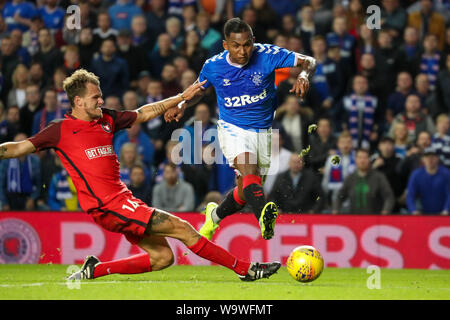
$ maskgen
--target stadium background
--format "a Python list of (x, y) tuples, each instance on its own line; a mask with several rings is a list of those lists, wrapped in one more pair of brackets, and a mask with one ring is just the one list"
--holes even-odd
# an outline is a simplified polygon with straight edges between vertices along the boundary
[[(328, 266), (361, 267), (371, 264), (394, 268), (450, 268), (450, 224), (448, 214), (450, 191), (448, 184), (439, 195), (442, 208), (434, 212), (425, 212), (417, 199), (419, 215), (407, 203), (407, 187), (413, 172), (421, 169), (421, 155), (430, 146), (434, 146), (441, 160), (440, 176), (449, 178), (450, 140), (448, 129), (450, 60), (448, 56), (450, 46), (449, 7), (444, 1), (289, 1), (254, 0), (218, 1), (214, 6), (211, 1), (173, 0), (127, 1), (18, 1), (1, 3), (0, 33), (1, 71), (0, 142), (20, 140), (37, 132), (53, 119), (61, 117), (70, 106), (61, 86), (62, 80), (77, 68), (83, 67), (99, 75), (107, 109), (127, 110), (177, 94), (196, 79), (204, 61), (222, 51), (222, 25), (229, 17), (240, 16), (252, 26), (257, 42), (276, 44), (294, 51), (316, 56), (323, 50), (323, 56), (305, 101), (301, 103), (287, 93), (299, 70), (277, 70), (280, 106), (274, 125), (280, 132), (281, 153), (272, 160), (279, 163), (279, 177), (290, 170), (289, 157), (310, 146), (301, 175), (312, 180), (300, 180), (298, 187), (288, 191), (295, 196), (307, 188), (309, 193), (296, 204), (280, 203), (282, 213), (276, 239), (266, 244), (256, 236), (253, 218), (244, 214), (226, 220), (214, 239), (237, 254), (254, 259), (285, 259), (292, 248), (301, 244), (313, 244), (323, 253)], [(103, 259), (121, 258), (136, 251), (117, 236), (101, 230), (83, 213), (79, 209), (71, 180), (50, 150), (17, 161), (3, 160), (0, 164), (0, 234), (2, 263), (80, 263), (86, 254), (96, 253)], [(193, 120), (202, 121), (204, 130), (215, 127), (217, 116), (214, 91), (209, 91), (199, 105), (188, 110), (180, 122), (167, 124), (160, 118), (118, 134), (113, 147), (121, 160), (121, 178), (136, 195), (154, 206), (174, 212), (199, 212), (209, 200), (218, 201), (234, 185), (234, 172), (225, 165), (182, 164), (177, 167), (178, 188), (171, 188), (173, 198), (159, 196), (170, 189), (163, 173), (175, 143), (170, 141), (172, 132), (180, 127), (193, 131)], [(370, 149), (372, 165), (389, 182), (389, 196), (396, 200), (392, 209), (381, 215), (381, 208), (360, 207), (365, 216), (349, 215), (345, 205), (336, 211), (334, 205), (339, 188), (355, 168), (352, 154), (336, 169), (328, 164), (335, 153), (341, 155), (336, 139), (350, 139), (352, 151), (362, 147)], [(365, 28), (366, 7), (376, 3), (381, 9), (381, 30)], [(65, 24), (66, 10), (71, 3), (80, 6), (81, 30), (68, 30)], [(185, 248), (171, 242), (177, 249), (177, 263), (200, 264), (205, 262), (185, 254)], [(369, 111), (354, 118), (354, 93), (359, 90)], [(405, 102), (410, 94), (419, 96), (419, 112), (405, 114)], [(197, 213), (179, 213), (198, 228), (203, 217)], [(379, 141), (393, 141), (395, 154), (385, 154), (379, 148)], [(267, 196), (282, 202), (284, 188), (273, 190), (266, 188)], [(309, 125), (321, 123), (320, 129), (310, 134), (306, 131)], [(33, 247), (32, 242), (38, 235), (41, 248)], [(411, 249), (419, 250), (425, 259), (419, 259)], [(283, 180), (275, 181), (275, 174), (271, 186), (282, 185)], [(324, 119), (329, 119), (330, 131), (328, 136)], [(359, 75), (359, 84), (352, 83), (354, 75)], [(14, 19), (17, 10), (25, 20)], [(367, 81), (367, 91), (360, 82)], [(422, 23), (426, 16), (430, 24)], [(371, 122), (369, 129), (362, 124)]]

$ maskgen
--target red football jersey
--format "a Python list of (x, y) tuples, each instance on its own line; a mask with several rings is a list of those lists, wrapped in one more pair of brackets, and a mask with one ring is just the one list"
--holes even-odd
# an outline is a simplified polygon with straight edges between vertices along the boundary
[(113, 134), (119, 130), (130, 127), (136, 119), (137, 115), (136, 111), (126, 111), (120, 112), (102, 108), (103, 115), (100, 119), (92, 121), (84, 121), (67, 114), (64, 119), (52, 121), (48, 126), (28, 140), (36, 147), (37, 151), (44, 149), (53, 148), (61, 160), (64, 167), (72, 179), (77, 191), (78, 200), (83, 210), (87, 212), (105, 205), (120, 194), (128, 191), (127, 187), (120, 179), (120, 165), (113, 149)]

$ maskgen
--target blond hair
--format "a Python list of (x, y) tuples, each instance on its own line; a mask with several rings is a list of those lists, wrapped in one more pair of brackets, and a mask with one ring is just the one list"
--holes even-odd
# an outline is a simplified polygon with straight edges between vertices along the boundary
[(74, 107), (74, 98), (77, 96), (84, 96), (87, 88), (86, 87), (87, 83), (90, 83), (99, 86), (100, 84), (99, 78), (95, 74), (84, 69), (77, 69), (71, 76), (66, 78), (63, 82), (63, 88), (67, 94), (69, 100), (72, 108)]

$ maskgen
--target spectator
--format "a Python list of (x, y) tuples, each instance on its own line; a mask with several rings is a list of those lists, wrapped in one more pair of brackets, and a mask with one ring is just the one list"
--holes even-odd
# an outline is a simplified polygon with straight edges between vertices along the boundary
[(135, 197), (142, 200), (148, 205), (152, 205), (152, 187), (149, 181), (146, 176), (145, 171), (145, 167), (141, 165), (136, 164), (131, 167), (130, 176), (130, 184), (128, 187)]
[(31, 24), (29, 30), (28, 30), (23, 33), (22, 42), (22, 46), (26, 48), (31, 56), (33, 56), (37, 53), (39, 49), (39, 45), (38, 36), (40, 30), (45, 27), (43, 19), (38, 14), (31, 19)]
[(54, 157), (55, 161), (55, 166), (59, 171), (53, 174), (50, 185), (48, 193), (48, 203), (50, 210), (57, 211), (79, 211), (80, 209), (76, 190), (72, 180), (62, 165), (59, 157)]
[(145, 104), (147, 100), (147, 90), (150, 80), (150, 74), (148, 71), (144, 70), (139, 73), (138, 76), (137, 84), (136, 88), (136, 92), (138, 96), (138, 104), (141, 105)]
[(405, 102), (408, 95), (414, 93), (413, 82), (411, 75), (407, 72), (400, 72), (397, 76), (397, 86), (396, 91), (390, 94), (387, 101), (386, 120), (388, 124), (392, 123), (393, 119), (396, 115), (405, 111)]
[[(3, 211), (14, 210), (26, 210), (30, 211), (35, 209), (35, 202), (39, 197), (41, 189), (40, 159), (35, 155), (31, 154), (29, 155), (13, 159), (9, 159), (0, 162), (0, 201)], [(22, 133), (18, 133), (14, 138), (15, 142), (21, 141), (27, 139), (26, 135)]]
[(407, 21), (407, 13), (403, 8), (399, 6), (399, 0), (383, 0), (382, 3), (381, 19), (382, 23), (382, 29), (388, 29), (391, 35), (394, 39), (394, 41), (401, 35), (406, 25)]
[(49, 81), (48, 77), (44, 74), (42, 63), (38, 61), (34, 61), (33, 63), (32, 61), (29, 71), (29, 79), (31, 84), (37, 85), (40, 90), (42, 90), (47, 87), (47, 84)]
[(439, 107), (436, 113), (450, 113), (450, 90), (447, 89), (450, 88), (450, 54), (447, 54), (446, 59), (446, 68), (440, 71), (437, 77), (436, 84), (436, 103)]
[(122, 98), (124, 110), (136, 110), (138, 107), (138, 97), (135, 91), (133, 90), (129, 90), (125, 92)]
[(205, 210), (206, 209), (206, 205), (211, 202), (220, 203), (221, 203), (223, 197), (222, 196), (220, 192), (216, 191), (212, 191), (208, 192), (201, 203), (197, 206), (196, 211), (200, 212)]
[[(450, 171), (443, 166), (439, 164), (439, 155), (433, 147), (428, 147), (424, 152), (422, 158), (424, 166), (413, 171), (408, 182), (407, 197), (407, 201), (408, 211), (414, 215), (425, 214), (429, 215), (436, 214), (448, 215), (450, 211)], [(420, 202), (420, 206), (415, 205), (418, 198)]]
[(5, 118), (0, 124), (0, 143), (11, 141), (22, 131), (20, 120), (20, 110), (18, 106), (12, 106), (7, 109)]
[(347, 32), (347, 26), (348, 20), (344, 17), (337, 17), (333, 19), (333, 31), (327, 34), (327, 45), (335, 44), (339, 44), (340, 50), (340, 55), (341, 59), (352, 66), (353, 66), (353, 61), (355, 61), (355, 50), (356, 42), (354, 36), (353, 36)]
[(163, 68), (161, 73), (162, 93), (164, 98), (166, 98), (174, 96), (181, 92), (181, 88), (178, 81), (178, 75), (176, 67), (172, 63), (168, 63), (163, 66)]
[(62, 66), (64, 62), (63, 56), (60, 50), (56, 48), (54, 43), (54, 39), (49, 29), (44, 28), (39, 31), (39, 36), (38, 40), (40, 45), (39, 50), (33, 57), (33, 61), (38, 61), (42, 63), (43, 70), (46, 75), (53, 75), (54, 71), (57, 67)]
[(180, 78), (183, 72), (184, 72), (189, 69), (189, 63), (186, 57), (179, 55), (173, 59), (173, 63), (177, 71), (178, 78)]
[(436, 132), (432, 138), (432, 147), (436, 150), (440, 157), (441, 163), (450, 170), (450, 117), (446, 114), (442, 114), (437, 117), (436, 122)]
[(131, 21), (134, 16), (142, 13), (142, 9), (138, 6), (134, 4), (132, 0), (117, 0), (116, 3), (109, 7), (108, 13), (111, 18), (112, 23), (112, 27), (117, 30), (126, 29), (130, 29), (131, 25)]
[(421, 101), (421, 106), (422, 104), (425, 113), (430, 114), (434, 119), (439, 113), (439, 109), (435, 105), (436, 98), (432, 91), (430, 87), (430, 83), (427, 75), (421, 73), (416, 76), (415, 81), (415, 88), (416, 94), (420, 97)]
[[(211, 117), (210, 110), (208, 105), (204, 103), (199, 103), (195, 108), (195, 112), (193, 117), (188, 120), (185, 124), (185, 128), (187, 132), (186, 136), (181, 136), (183, 145), (185, 146), (183, 150), (188, 151), (185, 149), (189, 148), (190, 150), (189, 164), (197, 164), (201, 162), (202, 156), (202, 145), (212, 143), (214, 139), (205, 140), (207, 135), (205, 133), (210, 129), (216, 129), (217, 125), (217, 119)], [(189, 141), (184, 141), (185, 139), (189, 139)], [(187, 156), (184, 153), (183, 156)]]
[[(132, 142), (137, 144), (138, 152), (140, 160), (149, 168), (151, 167), (154, 161), (154, 153), (155, 151), (154, 146), (150, 139), (141, 128), (140, 125), (135, 123), (128, 129), (120, 132), (115, 136), (114, 149), (118, 153), (124, 143), (128, 142)], [(120, 155), (118, 155), (119, 159), (120, 161)]]
[(264, 184), (264, 191), (266, 195), (269, 195), (272, 189), (278, 174), (285, 171), (289, 169), (289, 160), (292, 152), (284, 147), (284, 142), (282, 134), (280, 134), (279, 130), (272, 131), (271, 156), (270, 163), (270, 167), (266, 176)]
[(435, 132), (435, 127), (431, 117), (423, 113), (421, 109), (421, 102), (419, 96), (415, 94), (411, 94), (406, 98), (405, 107), (405, 112), (398, 114), (394, 119), (392, 123), (391, 127), (389, 131), (389, 136), (393, 137), (393, 130), (396, 124), (396, 123), (403, 122), (405, 123), (408, 129), (409, 135), (409, 142), (411, 143), (415, 140), (418, 133), (422, 131), (426, 131), (432, 134)]
[(181, 19), (183, 11), (183, 7), (185, 6), (194, 5), (196, 4), (196, 0), (168, 0), (168, 14), (176, 17)]
[(371, 28), (370, 30), (366, 24), (367, 23), (363, 23), (359, 26), (359, 30), (357, 39), (356, 54), (355, 52), (356, 58), (356, 62), (358, 63), (357, 70), (361, 71), (361, 66), (360, 61), (362, 55), (368, 53), (373, 55), (375, 51), (376, 41), (374, 33)]
[(241, 13), (242, 19), (245, 22), (252, 28), (253, 34), (254, 35), (257, 42), (261, 43), (265, 43), (269, 41), (267, 37), (265, 28), (260, 24), (257, 21), (257, 14), (255, 10), (251, 7), (245, 7)]
[(124, 109), (122, 105), (121, 104), (119, 97), (112, 95), (106, 98), (105, 99), (104, 107), (108, 109), (119, 111), (123, 111)]
[(80, 34), (80, 41), (78, 45), (79, 50), (81, 67), (84, 68), (89, 68), (93, 57), (95, 52), (97, 51), (97, 45), (93, 40), (92, 28), (82, 28)]
[(324, 197), (319, 178), (311, 171), (304, 167), (304, 159), (297, 154), (292, 154), (289, 161), (289, 170), (280, 173), (277, 177), (272, 190), (269, 196), (270, 200), (275, 202), (281, 212), (290, 213), (318, 213), (321, 211), (324, 201)]
[(44, 108), (35, 114), (33, 120), (32, 135), (34, 135), (38, 132), (43, 129), (52, 121), (56, 119), (60, 119), (64, 113), (58, 103), (57, 96), (56, 92), (52, 89), (47, 89), (44, 93), (44, 98), (43, 100), (44, 104)]
[[(322, 181), (322, 188), (329, 203), (334, 203), (339, 191), (342, 186), (344, 181), (355, 169), (355, 154), (353, 150), (352, 137), (348, 132), (343, 132), (338, 136), (337, 145), (338, 149), (336, 153), (329, 152), (330, 153), (325, 163)], [(337, 156), (338, 160), (337, 163), (332, 164), (332, 159)]]
[(395, 90), (395, 82), (396, 74), (401, 71), (405, 69), (405, 64), (406, 58), (403, 52), (398, 49), (392, 42), (392, 37), (390, 33), (386, 30), (381, 29), (378, 33), (377, 42), (378, 46), (375, 50), (375, 58), (376, 66), (382, 74), (384, 74), (385, 83), (384, 85), (389, 93)]
[(344, 124), (343, 127), (347, 125), (352, 138), (354, 148), (362, 147), (365, 148), (369, 148), (371, 143), (377, 139), (376, 110), (377, 112), (378, 102), (377, 98), (368, 92), (368, 81), (364, 76), (356, 75), (353, 79), (353, 84), (352, 86), (353, 92), (349, 95), (344, 96), (342, 100), (342, 106), (337, 109), (345, 111), (348, 119), (348, 124)]
[(366, 77), (368, 81), (369, 87), (369, 92), (376, 96), (379, 102), (379, 105), (385, 105), (386, 103), (387, 97), (390, 92), (388, 87), (387, 90), (385, 84), (386, 81), (383, 73), (376, 67), (374, 54), (370, 53), (364, 53), (361, 57), (360, 64), (361, 70), (360, 74)]
[(8, 95), (8, 101), (7, 103), (8, 107), (13, 105), (17, 106), (21, 109), (26, 103), (26, 88), (29, 83), (29, 77), (28, 68), (23, 64), (19, 64), (15, 69), (12, 75), (12, 81), (13, 85)]
[(182, 9), (182, 17), (184, 32), (187, 33), (192, 30), (195, 30), (196, 26), (196, 16), (197, 14), (196, 7), (193, 3), (192, 5), (184, 5)]
[(166, 150), (165, 158), (158, 166), (155, 178), (155, 183), (159, 183), (163, 181), (164, 177), (164, 169), (165, 165), (171, 163), (176, 165), (176, 168), (179, 179), (184, 179), (184, 174), (181, 168), (181, 163), (182, 161), (180, 153), (180, 149), (181, 145), (179, 141), (169, 140), (165, 145), (165, 152)]
[(294, 15), (290, 14), (286, 14), (282, 16), (281, 17), (281, 33), (289, 37), (295, 35), (295, 30), (297, 22), (296, 21)]
[(144, 15), (137, 15), (133, 17), (131, 25), (131, 32), (132, 44), (137, 48), (143, 52), (148, 52), (152, 50), (154, 43), (154, 39), (153, 42), (148, 34), (146, 19)]
[(166, 31), (168, 35), (169, 35), (171, 39), (172, 47), (175, 51), (178, 51), (182, 44), (184, 40), (184, 37), (182, 33), (182, 25), (180, 19), (176, 17), (169, 17), (166, 21)]
[(112, 28), (110, 15), (106, 12), (100, 12), (97, 17), (97, 26), (99, 26), (92, 31), (94, 43), (99, 44), (100, 44), (106, 39), (110, 39), (114, 41), (116, 41), (119, 31), (116, 29)]
[(91, 71), (98, 76), (101, 84), (101, 89), (104, 97), (108, 97), (110, 95), (117, 95), (122, 96), (129, 86), (129, 77), (128, 66), (125, 60), (117, 56), (115, 43), (111, 39), (107, 39), (102, 42), (100, 53), (91, 63)]
[(20, 109), (20, 120), (23, 131), (27, 136), (31, 136), (33, 124), (34, 115), (42, 109), (43, 105), (41, 101), (40, 91), (38, 86), (34, 84), (29, 84), (26, 88), (26, 103), (24, 107)]
[(405, 123), (401, 122), (398, 122), (394, 127), (393, 135), (394, 145), (395, 154), (402, 159), (406, 157), (407, 151), (409, 144), (409, 138), (408, 129)]
[(58, 107), (59, 108), (64, 112), (70, 109), (71, 108), (69, 99), (63, 87), (63, 82), (68, 75), (65, 68), (63, 67), (58, 67), (55, 71), (53, 75), (53, 88), (55, 91), (57, 95)]
[(351, 200), (349, 214), (381, 214), (385, 215), (391, 213), (395, 203), (395, 199), (394, 194), (384, 174), (371, 168), (369, 151), (365, 149), (359, 149), (356, 153), (355, 160), (356, 168), (355, 172), (348, 176), (345, 180), (343, 185), (333, 206), (333, 214), (342, 213), (344, 212), (341, 210), (343, 202), (347, 199)]
[(170, 62), (174, 58), (175, 54), (171, 46), (171, 41), (170, 36), (166, 33), (161, 33), (158, 38), (158, 50), (150, 52), (148, 56), (149, 62), (150, 63), (149, 68), (152, 76), (156, 78), (160, 78), (163, 67), (165, 64)]
[(145, 179), (150, 180), (151, 178), (150, 172), (148, 168), (144, 166), (140, 158), (136, 144), (131, 142), (127, 142), (121, 145), (120, 149), (114, 149), (119, 150), (120, 154), (120, 176), (121, 180), (129, 187), (131, 183), (131, 170), (133, 166), (137, 165), (142, 166), (145, 175)]
[(222, 40), (222, 37), (220, 33), (214, 29), (210, 27), (210, 15), (205, 12), (201, 12), (197, 14), (196, 23), (196, 29), (200, 36), (201, 40), (200, 44), (203, 49), (210, 51), (216, 43)]
[(22, 45), (23, 37), (22, 33), (19, 29), (15, 29), (10, 32), (10, 36), (14, 47), (14, 50), (15, 54), (19, 56), (20, 61), (28, 67), (29, 66), (31, 61), (31, 57), (27, 49), (27, 48)]
[(17, 56), (14, 51), (14, 46), (10, 36), (5, 36), (1, 41), (0, 47), (1, 55), (1, 65), (0, 63), (1, 68), (2, 80), (3, 82), (1, 87), (2, 89), (1, 95), (3, 101), (6, 101), (8, 93), (12, 86), (12, 75), (18, 64), (20, 64), (20, 60)]
[[(348, 6), (347, 10), (343, 9), (343, 16), (345, 16), (347, 20), (349, 34), (357, 39), (359, 36), (359, 31), (361, 24), (364, 24), (365, 20), (365, 11), (362, 4), (360, 0), (351, 0)], [(334, 9), (337, 9), (338, 6), (335, 5)]]
[(411, 12), (408, 17), (408, 25), (413, 27), (419, 30), (421, 41), (429, 33), (435, 34), (438, 38), (438, 47), (442, 50), (444, 45), (445, 29), (445, 24), (444, 19), (441, 14), (435, 12), (433, 8), (433, 4), (432, 0), (420, 0), (420, 11), (415, 12)]
[(139, 72), (148, 68), (148, 64), (147, 60), (146, 53), (142, 51), (138, 48), (132, 45), (131, 31), (124, 29), (119, 32), (117, 39), (118, 53), (119, 57), (126, 61), (130, 80), (130, 84), (133, 88), (137, 85), (137, 81)]
[(188, 183), (178, 177), (176, 165), (169, 163), (164, 165), (164, 180), (154, 186), (153, 193), (153, 205), (164, 210), (171, 212), (192, 211), (195, 207), (195, 197), (193, 187)]
[(417, 29), (409, 26), (405, 28), (404, 33), (403, 39), (403, 43), (400, 47), (400, 52), (405, 56), (406, 60), (405, 59), (406, 68), (414, 77), (417, 72), (417, 66), (422, 50), (421, 46), (419, 42), (419, 33)]
[(313, 37), (311, 45), (313, 53), (313, 55), (317, 62), (316, 70), (312, 79), (312, 83), (319, 94), (321, 101), (321, 108), (327, 111), (332, 107), (333, 103), (336, 103), (342, 96), (345, 88), (342, 86), (343, 82), (341, 76), (339, 65), (334, 61), (328, 58), (326, 52), (326, 39), (322, 36), (318, 35)]
[(8, 32), (16, 29), (18, 29), (24, 32), (28, 30), (31, 24), (31, 19), (38, 14), (35, 7), (31, 2), (20, 0), (13, 0), (6, 3), (2, 10), (3, 16), (7, 25)]
[[(400, 178), (398, 167), (401, 160), (402, 159), (395, 154), (395, 143), (393, 139), (389, 137), (383, 137), (378, 144), (378, 152), (374, 154), (371, 158), (372, 168), (377, 170), (383, 173), (387, 179), (396, 199), (399, 199), (403, 193), (406, 186), (402, 184), (401, 177)], [(397, 213), (400, 212), (400, 204), (396, 201), (393, 211)]]
[(424, 51), (421, 57), (420, 63), (418, 66), (419, 72), (427, 75), (430, 83), (430, 87), (433, 91), (435, 88), (437, 76), (439, 72), (441, 61), (441, 55), (437, 48), (438, 44), (436, 35), (432, 34), (428, 34), (424, 39), (423, 44)]
[(330, 32), (333, 21), (333, 15), (332, 10), (325, 5), (323, 0), (311, 0), (310, 5), (313, 9), (313, 13), (315, 25), (316, 25), (316, 29), (321, 30), (321, 32), (316, 32), (325, 35), (329, 30)]
[(301, 109), (300, 104), (298, 98), (294, 95), (288, 95), (285, 100), (282, 106), (278, 107), (275, 119), (284, 128), (292, 143), (293, 147), (293, 152), (300, 153), (303, 148), (307, 146), (308, 136), (307, 132), (309, 121), (308, 117), (301, 113)]
[(336, 154), (336, 138), (332, 134), (332, 129), (330, 120), (327, 118), (320, 118), (317, 122), (317, 128), (315, 133), (310, 136), (310, 143), (311, 149), (307, 156), (306, 160), (309, 165), (314, 172), (319, 172), (321, 176), (324, 171), (324, 167), (327, 159), (330, 154)]
[(160, 34), (165, 33), (165, 22), (168, 16), (165, 8), (166, 4), (166, 0), (148, 0), (151, 7), (151, 10), (146, 13), (147, 28), (147, 32), (151, 39), (150, 38), (151, 43), (155, 43), (157, 38), (159, 38)]
[(431, 134), (426, 131), (423, 131), (418, 134), (417, 139), (414, 145), (408, 149), (406, 156), (402, 161), (399, 166), (400, 173), (402, 181), (405, 186), (413, 170), (418, 168), (423, 165), (421, 159), (425, 149), (431, 146)]
[(80, 58), (79, 51), (78, 47), (75, 45), (67, 45), (64, 51), (64, 67), (66, 71), (66, 73), (70, 75), (71, 74), (79, 68), (80, 68), (81, 64)]
[(318, 29), (314, 20), (314, 12), (313, 8), (309, 5), (305, 4), (302, 8), (300, 12), (300, 22), (297, 28), (296, 33), (301, 37), (302, 41), (302, 46), (304, 49), (306, 55), (312, 55), (311, 41), (314, 36), (318, 34), (322, 34), (321, 30)]
[(280, 25), (280, 18), (272, 8), (269, 3), (265, 0), (250, 0), (250, 7), (254, 9), (256, 13), (257, 17), (257, 23), (263, 27), (266, 31), (267, 38), (272, 38), (271, 33), (274, 29), (279, 29)]
[(187, 58), (190, 68), (194, 70), (197, 74), (200, 72), (207, 57), (207, 51), (200, 46), (200, 38), (198, 34), (195, 30), (192, 30), (187, 32), (184, 42), (180, 50), (181, 55)]
[(45, 5), (39, 8), (38, 11), (39, 15), (41, 16), (44, 22), (45, 28), (48, 28), (54, 34), (59, 30), (63, 28), (65, 12), (62, 8), (58, 6), (58, 0), (45, 0)]

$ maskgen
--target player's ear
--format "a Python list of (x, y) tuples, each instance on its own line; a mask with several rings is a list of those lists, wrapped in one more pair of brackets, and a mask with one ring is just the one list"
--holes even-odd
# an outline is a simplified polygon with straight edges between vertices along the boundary
[(225, 40), (223, 40), (223, 47), (225, 50), (229, 50), (228, 49), (227, 41)]

